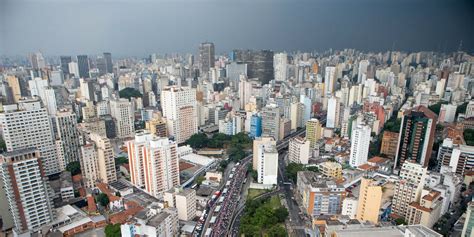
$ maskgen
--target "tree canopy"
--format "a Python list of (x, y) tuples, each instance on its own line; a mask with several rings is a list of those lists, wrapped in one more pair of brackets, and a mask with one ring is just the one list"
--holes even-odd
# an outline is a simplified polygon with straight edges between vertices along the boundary
[(108, 197), (105, 193), (101, 193), (96, 196), (96, 202), (100, 204), (101, 206), (106, 207), (107, 207), (110, 201)]
[(474, 129), (465, 129), (463, 134), (464, 136), (464, 140), (465, 140), (467, 145), (472, 146), (474, 145)]
[(121, 235), (121, 230), (120, 228), (121, 224), (108, 224), (105, 228), (104, 232), (106, 237), (120, 237)]
[(208, 140), (207, 136), (203, 133), (195, 133), (197, 134), (193, 134), (187, 141), (186, 139), (186, 143), (195, 149), (199, 149), (207, 146), (208, 142)]
[(67, 164), (66, 169), (67, 171), (71, 172), (71, 176), (72, 174), (73, 176), (78, 174), (81, 173), (81, 169), (79, 161), (74, 161)]
[(285, 228), (283, 228), (282, 224), (288, 216), (288, 212), (286, 208), (280, 205), (280, 201), (278, 197), (269, 198), (257, 200), (251, 200), (247, 201), (246, 206), (244, 211), (244, 215), (241, 220), (240, 230), (243, 235), (247, 236), (286, 236), (287, 234)]
[(125, 98), (129, 99), (133, 97), (142, 97), (142, 94), (137, 90), (136, 89), (127, 87), (119, 91), (119, 97), (121, 98)]
[(446, 101), (439, 101), (438, 103), (428, 106), (429, 109), (438, 115), (439, 115), (439, 114), (441, 107), (442, 104), (448, 104), (448, 102)]

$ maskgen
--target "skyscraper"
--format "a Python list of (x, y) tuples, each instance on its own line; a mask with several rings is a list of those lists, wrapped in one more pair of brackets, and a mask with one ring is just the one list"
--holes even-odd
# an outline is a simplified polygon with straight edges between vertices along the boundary
[(10, 87), (12, 91), (13, 100), (16, 104), (20, 100), (22, 96), (21, 91), (21, 86), (19, 78), (18, 78), (15, 76), (7, 76), (6, 78), (7, 82)]
[(131, 102), (126, 99), (122, 98), (117, 100), (111, 100), (110, 103), (111, 116), (115, 119), (116, 131), (118, 138), (132, 137), (135, 130), (134, 125), (134, 113)]
[(314, 149), (316, 142), (321, 138), (322, 132), (322, 126), (318, 119), (313, 118), (313, 119), (308, 120), (306, 123), (306, 139), (310, 141), (310, 149)]
[(18, 233), (23, 233), (27, 231), (38, 231), (42, 226), (51, 223), (54, 218), (50, 201), (45, 181), (45, 174), (43, 168), (42, 159), (40, 155), (40, 151), (32, 148), (20, 149), (0, 154), (0, 172), (1, 182), (6, 195), (6, 202), (2, 202), (2, 205), (8, 205), (13, 219), (15, 228), (14, 231)]
[(182, 87), (172, 86), (170, 87), (166, 87), (162, 90), (161, 97), (161, 106), (163, 111), (163, 115), (167, 120), (168, 131), (171, 136), (174, 136), (174, 140), (178, 143), (183, 143), (194, 134), (198, 132), (197, 121), (196, 96), (196, 90), (189, 87)]
[(336, 79), (336, 67), (330, 66), (329, 66), (325, 68), (325, 75), (324, 80), (325, 92), (325, 96), (328, 97), (333, 94), (335, 90)]
[(95, 133), (91, 133), (89, 136), (91, 142), (93, 142), (95, 146), (95, 152), (97, 156), (98, 178), (99, 181), (105, 183), (109, 183), (117, 180), (114, 153), (112, 145), (109, 139), (104, 136)]
[(274, 144), (270, 143), (262, 143), (257, 145), (257, 150), (256, 154), (257, 158), (257, 182), (261, 184), (268, 185), (277, 185), (278, 165), (278, 152), (276, 148), (276, 144)]
[(380, 209), (382, 202), (382, 196), (383, 192), (381, 186), (377, 186), (375, 180), (363, 177), (361, 180), (361, 184), (360, 188), (359, 195), (356, 218), (361, 221), (369, 221), (377, 225), (379, 216)]
[(215, 51), (214, 44), (210, 42), (205, 42), (200, 44), (199, 49), (199, 59), (200, 71), (201, 73), (205, 73), (209, 72), (210, 68), (213, 68), (215, 63)]
[(19, 149), (24, 149), (34, 147), (40, 150), (41, 154), (41, 160), (44, 171), (46, 175), (54, 174), (60, 171), (57, 157), (50, 119), (47, 112), (46, 108), (42, 107), (41, 102), (37, 99), (26, 99), (20, 101), (18, 104), (4, 105), (4, 112), (0, 113), (0, 121), (3, 131), (3, 138), (6, 144), (7, 150), (10, 152)]
[(77, 58), (77, 62), (79, 71), (79, 75), (77, 75), (81, 78), (88, 78), (90, 77), (89, 72), (90, 68), (88, 56), (86, 55), (78, 55)]
[(252, 50), (234, 50), (233, 55), (235, 56), (234, 61), (238, 63), (243, 63), (247, 64), (247, 72), (248, 78), (257, 78), (263, 84), (268, 84), (269, 81), (274, 79), (273, 58), (274, 54), (273, 51), (267, 50), (260, 50), (256, 51)]
[(367, 70), (369, 65), (369, 61), (367, 60), (361, 60), (359, 63), (358, 72), (358, 76), (357, 83), (361, 84), (365, 84), (364, 83), (367, 77)]
[(308, 160), (310, 156), (310, 141), (304, 138), (299, 137), (295, 137), (290, 139), (289, 144), (289, 161), (292, 162), (302, 164), (308, 164)]
[(425, 183), (425, 179), (427, 174), (427, 169), (421, 165), (411, 161), (407, 161), (402, 164), (399, 175), (400, 179), (396, 184), (392, 201), (392, 209), (393, 213), (406, 218), (409, 210), (409, 205), (413, 202), (418, 202), (420, 199), (421, 193)]
[(69, 68), (69, 63), (72, 62), (72, 57), (70, 56), (60, 56), (60, 61), (61, 69), (64, 74), (68, 74), (70, 73)]
[(32, 68), (36, 70), (44, 68), (46, 65), (44, 58), (41, 52), (37, 52), (30, 55), (30, 61)]
[(113, 65), (111, 53), (107, 52), (103, 53), (103, 54), (105, 61), (106, 69), (107, 73), (113, 73)]
[(65, 170), (66, 166), (71, 162), (75, 161), (79, 161), (80, 156), (79, 143), (79, 134), (77, 128), (77, 118), (75, 114), (69, 110), (60, 110), (54, 118), (54, 123), (56, 135), (56, 150), (57, 148), (59, 166), (61, 170)]
[(253, 159), (252, 168), (257, 171), (258, 167), (259, 158), (258, 154), (259, 150), (262, 145), (267, 146), (275, 146), (276, 144), (276, 140), (272, 137), (257, 137), (253, 142)]
[(180, 184), (179, 179), (179, 165), (177, 146), (176, 142), (171, 141), (167, 138), (159, 138), (147, 132), (140, 132), (135, 135), (135, 139), (127, 142), (128, 154), (130, 162), (130, 169), (131, 183), (138, 187), (142, 188), (151, 195), (159, 198), (163, 197), (164, 192)]
[(280, 136), (279, 137), (280, 129), (280, 110), (276, 104), (269, 104), (263, 108), (261, 113), (262, 117), (262, 135), (264, 136), (268, 136), (272, 137), (276, 140), (278, 140)]
[(400, 166), (407, 160), (415, 161), (423, 166), (427, 166), (430, 158), (435, 137), (437, 118), (436, 114), (424, 106), (418, 106), (407, 112), (403, 117), (400, 129), (396, 158), (395, 156), (395, 168)]
[(332, 96), (328, 99), (327, 119), (326, 126), (329, 128), (338, 128), (340, 123), (339, 124), (340, 118), (339, 120), (340, 114), (340, 100), (338, 97)]
[(353, 130), (351, 140), (350, 162), (348, 163), (353, 167), (357, 167), (363, 164), (367, 163), (369, 147), (370, 143), (371, 132), (371, 128), (366, 125), (360, 125), (355, 129)]
[(274, 55), (274, 68), (275, 80), (278, 81), (285, 81), (287, 78), (287, 73), (288, 55), (285, 53), (278, 53)]

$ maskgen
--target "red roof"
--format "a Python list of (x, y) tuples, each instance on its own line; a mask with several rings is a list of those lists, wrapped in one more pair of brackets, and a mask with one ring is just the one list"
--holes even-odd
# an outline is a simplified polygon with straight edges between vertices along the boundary
[(88, 207), (88, 211), (91, 212), (96, 212), (97, 210), (97, 208), (94, 198), (95, 197), (89, 196), (87, 198)]

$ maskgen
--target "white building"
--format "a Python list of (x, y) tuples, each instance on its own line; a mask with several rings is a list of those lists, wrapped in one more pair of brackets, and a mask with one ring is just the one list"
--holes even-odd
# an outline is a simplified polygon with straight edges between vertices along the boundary
[(339, 127), (340, 104), (338, 97), (332, 96), (332, 97), (328, 99), (327, 119), (326, 126), (328, 128), (335, 128)]
[(419, 202), (423, 188), (425, 183), (427, 172), (427, 167), (423, 168), (421, 164), (419, 164), (409, 161), (405, 161), (402, 166), (399, 174), (400, 180), (396, 184), (392, 201), (392, 209), (394, 213), (399, 215), (403, 217), (407, 217), (409, 206), (412, 202)]
[(163, 196), (164, 192), (180, 184), (179, 179), (179, 161), (178, 157), (177, 144), (167, 138), (163, 138), (157, 137), (147, 132), (141, 132), (135, 135), (135, 139), (127, 142), (130, 171), (131, 183), (138, 187), (142, 188), (151, 195), (159, 198)]
[(60, 170), (65, 170), (66, 166), (71, 162), (75, 161), (79, 161), (80, 157), (79, 145), (79, 134), (77, 128), (77, 118), (75, 114), (69, 110), (63, 110), (58, 112), (54, 118), (54, 124), (56, 127), (55, 131), (56, 133), (56, 147), (58, 155), (58, 159)]
[(138, 213), (142, 216), (136, 218), (135, 222), (131, 222), (121, 225), (121, 236), (124, 237), (147, 236), (148, 237), (173, 237), (178, 236), (179, 220), (176, 211), (171, 209), (166, 209), (158, 210), (153, 209), (149, 210), (145, 210), (146, 213)]
[(163, 89), (161, 93), (161, 104), (163, 112), (163, 116), (166, 117), (169, 134), (174, 137), (174, 140), (178, 143), (183, 143), (194, 134), (198, 132), (197, 119), (196, 90), (189, 87), (184, 87), (170, 86)]
[(68, 62), (69, 73), (74, 75), (75, 77), (79, 77), (79, 70), (78, 63), (76, 62), (70, 62), (69, 64)]
[(25, 99), (27, 100), (22, 100), (17, 104), (5, 105), (3, 106), (4, 112), (0, 113), (0, 122), (3, 132), (3, 138), (6, 144), (7, 151), (13, 151), (19, 149), (35, 147), (40, 150), (41, 154), (42, 164), (46, 175), (51, 175), (60, 171), (53, 134), (52, 126), (46, 109), (41, 106), (41, 102), (37, 99)]
[(451, 123), (455, 121), (456, 112), (457, 106), (453, 104), (442, 104), (440, 109), (438, 121), (441, 122)]
[(94, 143), (87, 143), (82, 146), (81, 147), (81, 172), (83, 177), (83, 181), (86, 188), (91, 188), (95, 187), (96, 182), (99, 180), (99, 171), (96, 148)]
[(273, 60), (274, 66), (274, 70), (275, 80), (278, 81), (286, 81), (287, 77), (287, 73), (288, 55), (285, 53), (278, 53), (274, 55), (274, 62)]
[(367, 71), (369, 64), (370, 64), (368, 60), (362, 60), (359, 62), (358, 73), (358, 81), (357, 79), (358, 84), (364, 84), (366, 77)]
[(310, 141), (304, 138), (299, 137), (295, 137), (289, 140), (289, 161), (292, 162), (302, 164), (308, 164), (308, 162), (310, 155)]
[(27, 231), (37, 231), (43, 226), (50, 223), (54, 218), (50, 201), (45, 181), (46, 178), (41, 168), (40, 151), (30, 148), (26, 149), (17, 149), (13, 151), (4, 153), (0, 155), (0, 177), (2, 185), (6, 195), (6, 202), (0, 205), (7, 205), (10, 210), (10, 214), (13, 219), (16, 233), (23, 233)]
[(270, 144), (263, 144), (258, 146), (257, 150), (258, 162), (257, 168), (258, 180), (257, 178), (258, 183), (266, 185), (277, 185), (278, 165), (278, 152), (276, 149), (276, 147)]
[(193, 220), (196, 215), (196, 191), (193, 189), (182, 189), (174, 188), (164, 193), (164, 200), (168, 205), (170, 207), (176, 208), (178, 213), (178, 217), (180, 220), (189, 221)]
[(111, 115), (115, 120), (116, 129), (117, 137), (121, 138), (132, 137), (134, 133), (134, 112), (131, 103), (126, 99), (120, 99), (116, 100), (110, 100), (110, 109)]
[(369, 147), (370, 143), (371, 133), (371, 128), (366, 125), (360, 125), (352, 131), (351, 144), (350, 158), (350, 162), (349, 162), (352, 167), (357, 167), (363, 164), (367, 163)]
[(342, 206), (342, 210), (341, 215), (344, 215), (349, 216), (350, 219), (356, 219), (358, 204), (358, 199), (354, 197), (346, 197), (343, 201)]
[(117, 180), (114, 154), (112, 145), (109, 139), (102, 135), (96, 133), (92, 133), (88, 136), (90, 137), (90, 142), (94, 144), (94, 148), (96, 149), (98, 173), (98, 177), (99, 181), (107, 184)]
[(331, 95), (334, 93), (336, 80), (336, 67), (330, 66), (329, 66), (325, 68), (325, 75), (324, 79), (325, 95), (326, 97)]

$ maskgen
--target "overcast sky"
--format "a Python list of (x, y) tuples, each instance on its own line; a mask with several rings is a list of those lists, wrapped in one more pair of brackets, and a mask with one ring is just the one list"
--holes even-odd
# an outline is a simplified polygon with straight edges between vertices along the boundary
[(195, 53), (200, 42), (210, 41), (215, 43), (217, 52), (223, 53), (236, 48), (267, 49), (292, 51), (297, 50), (304, 51), (349, 48), (355, 48), (363, 50), (388, 50), (392, 48), (406, 50), (456, 50), (461, 39), (465, 50), (474, 51), (474, 0), (117, 0), (0, 0), (0, 55), (21, 55), (40, 50), (47, 55), (55, 55), (98, 54), (107, 50), (117, 56), (144, 56), (154, 52), (159, 53), (187, 52)]

